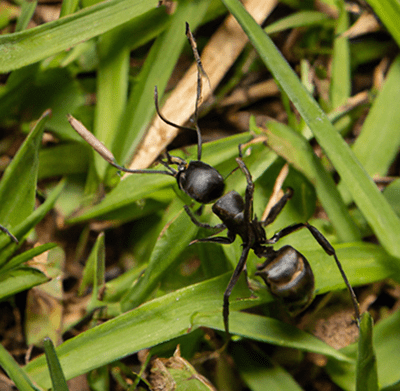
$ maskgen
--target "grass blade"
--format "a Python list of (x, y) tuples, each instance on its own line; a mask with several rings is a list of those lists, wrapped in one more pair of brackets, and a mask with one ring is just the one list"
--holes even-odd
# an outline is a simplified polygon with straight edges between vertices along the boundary
[(379, 389), (378, 385), (377, 364), (372, 338), (373, 336), (373, 321), (371, 316), (367, 311), (363, 315), (360, 326), (360, 338), (358, 342), (358, 353), (356, 373), (356, 391), (378, 391)]
[(52, 380), (52, 386), (54, 391), (68, 391), (68, 387), (59, 361), (56, 353), (54, 345), (51, 339), (45, 337), (44, 343), (44, 347), (46, 358), (47, 364), (49, 368), (51, 380)]
[(144, 13), (157, 6), (159, 0), (113, 0), (100, 3), (82, 10), (76, 13), (22, 32), (0, 36), (0, 58), (2, 58), (0, 65), (0, 72), (7, 72), (14, 70), (41, 60), (86, 40), (110, 30)]
[(19, 391), (38, 391), (38, 389), (34, 386), (25, 372), (8, 352), (0, 343), (0, 365), (15, 384)]

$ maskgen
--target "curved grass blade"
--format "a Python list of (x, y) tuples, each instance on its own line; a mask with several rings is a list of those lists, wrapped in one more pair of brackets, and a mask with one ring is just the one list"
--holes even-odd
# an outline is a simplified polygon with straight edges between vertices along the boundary
[(6, 222), (13, 227), (24, 221), (32, 212), (34, 207), (36, 194), (36, 187), (38, 171), (38, 156), (45, 124), (51, 113), (50, 111), (46, 111), (39, 120), (20, 148), (12, 161), (6, 170), (0, 183), (0, 222)]
[(373, 9), (376, 14), (389, 31), (395, 40), (398, 46), (400, 46), (400, 31), (398, 22), (400, 15), (400, 3), (396, 0), (367, 0), (367, 2)]
[(29, 289), (33, 287), (44, 283), (49, 281), (49, 278), (47, 276), (37, 269), (28, 267), (22, 267), (10, 270), (5, 272), (1, 274), (0, 279), (0, 300), (10, 297), (18, 293)]
[(156, 7), (159, 0), (111, 0), (91, 6), (73, 14), (22, 32), (0, 36), (0, 57), (2, 60), (0, 63), (0, 72), (7, 72), (14, 70), (41, 60), (86, 40), (110, 30)]
[(19, 391), (39, 391), (39, 389), (35, 387), (23, 369), (19, 365), (5, 348), (0, 343), (0, 365), (10, 378), (15, 384)]

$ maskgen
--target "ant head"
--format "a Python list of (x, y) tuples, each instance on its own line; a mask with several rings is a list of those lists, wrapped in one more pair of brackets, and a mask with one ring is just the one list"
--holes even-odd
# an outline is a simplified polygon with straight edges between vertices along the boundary
[(196, 201), (203, 204), (211, 203), (213, 201), (221, 197), (224, 191), (225, 186), (223, 177), (221, 175), (215, 168), (199, 160), (197, 161), (192, 161), (186, 166), (181, 168), (177, 175), (178, 187)]

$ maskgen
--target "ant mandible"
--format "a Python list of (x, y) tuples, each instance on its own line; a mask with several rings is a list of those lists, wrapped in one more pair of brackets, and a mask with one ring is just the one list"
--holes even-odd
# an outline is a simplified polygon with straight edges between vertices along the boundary
[(291, 246), (287, 245), (277, 250), (273, 249), (272, 245), (276, 243), (282, 238), (302, 228), (307, 228), (322, 248), (328, 255), (333, 256), (351, 297), (357, 323), (361, 321), (358, 301), (333, 247), (325, 237), (313, 226), (308, 223), (298, 223), (284, 228), (267, 240), (264, 228), (275, 220), (293, 194), (293, 190), (289, 187), (282, 197), (270, 210), (266, 218), (260, 221), (253, 214), (253, 202), (254, 184), (250, 173), (242, 158), (242, 146), (239, 145), (239, 156), (236, 160), (247, 181), (247, 185), (244, 199), (235, 191), (231, 191), (219, 199), (212, 207), (213, 212), (223, 223), (213, 226), (199, 222), (186, 205), (185, 208), (193, 223), (200, 227), (209, 229), (228, 230), (226, 237), (214, 236), (196, 240), (192, 242), (211, 242), (223, 244), (229, 244), (233, 243), (237, 235), (241, 237), (243, 244), (242, 254), (224, 293), (223, 300), (223, 317), (225, 330), (229, 339), (229, 298), (233, 289), (245, 267), (250, 249), (260, 258), (266, 259), (264, 263), (258, 266), (256, 274), (263, 279), (273, 295), (281, 300), (290, 314), (295, 315), (303, 311), (312, 302), (314, 295), (314, 276), (310, 264), (304, 256)]

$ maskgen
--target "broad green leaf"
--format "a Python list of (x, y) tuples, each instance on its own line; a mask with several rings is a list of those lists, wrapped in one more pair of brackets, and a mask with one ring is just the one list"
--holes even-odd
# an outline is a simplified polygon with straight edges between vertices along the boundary
[(347, 144), (334, 128), (323, 111), (304, 87), (294, 72), (270, 39), (247, 12), (238, 0), (222, 0), (238, 21), (266, 65), (280, 84), (291, 100), (338, 172), (357, 205), (367, 220), (376, 235), (382, 244), (391, 255), (400, 258), (400, 241), (398, 235), (400, 231), (400, 221), (374, 183), (365, 171)]
[(362, 317), (360, 327), (360, 337), (358, 343), (358, 352), (356, 374), (356, 391), (379, 391), (378, 381), (376, 357), (373, 344), (373, 321), (371, 316), (367, 311)]
[(54, 345), (51, 339), (45, 337), (44, 343), (44, 347), (46, 358), (47, 364), (49, 368), (50, 375), (52, 382), (52, 387), (54, 391), (67, 391), (69, 390), (59, 361), (55, 349)]
[(3, 60), (0, 64), (0, 72), (8, 72), (33, 63), (48, 57), (88, 39), (92, 38), (126, 22), (156, 7), (159, 2), (156, 0), (112, 0), (97, 4), (79, 11), (73, 14), (22, 32), (11, 34), (7, 34), (0, 36), (0, 56)]

